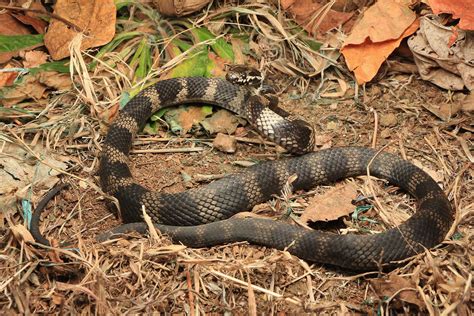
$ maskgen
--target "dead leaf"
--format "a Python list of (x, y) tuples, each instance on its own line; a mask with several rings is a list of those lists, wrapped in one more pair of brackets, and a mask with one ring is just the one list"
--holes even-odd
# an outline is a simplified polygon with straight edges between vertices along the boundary
[(210, 134), (221, 133), (234, 134), (239, 124), (245, 125), (245, 121), (239, 118), (228, 111), (223, 109), (219, 109), (219, 110), (212, 115), (212, 116), (205, 119), (200, 123)]
[(472, 93), (468, 95), (461, 101), (461, 105), (462, 111), (467, 112), (474, 112), (474, 93)]
[(35, 241), (29, 230), (23, 225), (19, 224), (17, 224), (15, 225), (10, 227), (11, 231), (15, 237), (18, 241), (22, 241), (32, 243), (36, 242)]
[(443, 19), (435, 15), (427, 15), (420, 18), (420, 30), (408, 40), (408, 45), (413, 54), (416, 65), (422, 79), (429, 81), (445, 89), (454, 90), (463, 90), (465, 86), (470, 90), (474, 90), (474, 67), (472, 64), (472, 56), (474, 56), (474, 45), (472, 45), (474, 37), (471, 32), (457, 29), (457, 37), (451, 44), (454, 28), (445, 26)]
[(34, 68), (39, 66), (47, 62), (48, 55), (45, 52), (41, 51), (28, 51), (23, 54), (19, 54), (24, 58), (23, 65), (24, 68)]
[(357, 196), (357, 187), (352, 183), (345, 183), (338, 185), (324, 193), (313, 197), (309, 200), (309, 205), (300, 218), (303, 223), (322, 221), (328, 221), (335, 220), (343, 216), (348, 215), (354, 211), (355, 207), (352, 203), (352, 200)]
[(207, 113), (203, 112), (201, 107), (193, 106), (191, 106), (184, 110), (179, 113), (178, 121), (185, 132), (189, 131), (192, 127), (192, 126), (201, 122), (207, 115)]
[(50, 88), (57, 90), (68, 90), (72, 85), (69, 75), (50, 71), (51, 72), (41, 72), (34, 75), (29, 74), (25, 76), (20, 84), (6, 91), (0, 101), (0, 103), (7, 107), (17, 104), (24, 100), (29, 99), (37, 100), (41, 99), (47, 95), (46, 90)]
[[(78, 0), (74, 1), (62, 0), (58, 0), (55, 5), (54, 9), (54, 13), (60, 16), (79, 27), (80, 27), (85, 35), (81, 45), (81, 50), (106, 44), (112, 39), (115, 34), (116, 8), (113, 0)], [(45, 44), (53, 59), (58, 60), (69, 56), (69, 45), (78, 32), (68, 25), (58, 20), (53, 19), (45, 35), (44, 40)]]
[(382, 64), (388, 57), (401, 43), (402, 39), (412, 34), (418, 29), (419, 23), (414, 12), (409, 9), (409, 7), (391, 0), (380, 0), (365, 11), (363, 17), (353, 28), (351, 33), (345, 41), (341, 51), (350, 70), (354, 71), (358, 83), (361, 84), (369, 81), (376, 75), (378, 70)]
[(37, 100), (42, 98), (47, 88), (46, 86), (42, 84), (37, 80), (36, 76), (30, 75), (26, 75), (21, 83), (13, 88), (8, 90), (4, 93), (3, 98), (0, 99), (0, 103), (7, 107), (17, 104), (22, 101), (26, 99), (32, 99)]
[(391, 273), (388, 279), (380, 278), (370, 280), (370, 284), (371, 283), (376, 293), (381, 299), (385, 299), (392, 296), (396, 293), (399, 292), (396, 296), (396, 298), (409, 303), (414, 304), (421, 308), (425, 307), (424, 301), (418, 296), (417, 286), (411, 279), (407, 278), (403, 278), (393, 273)]
[[(5, 87), (7, 87), (13, 85), (15, 80), (17, 77), (19, 73), (15, 71), (3, 71), (5, 72), (0, 72), (0, 88)], [(9, 64), (4, 65), (4, 69), (13, 68), (13, 66)]]
[(458, 27), (465, 30), (474, 30), (474, 2), (471, 0), (458, 0), (454, 1), (450, 0), (427, 0), (430, 6), (435, 14), (444, 13), (449, 13), (453, 15), (453, 19), (460, 19)]
[(236, 145), (237, 141), (236, 141), (235, 137), (221, 133), (218, 133), (216, 137), (213, 142), (213, 147), (223, 152), (228, 153), (234, 153), (236, 150)]
[(356, 24), (354, 26), (351, 33), (344, 42), (343, 46), (363, 44), (368, 38), (370, 43), (377, 43), (386, 41), (399, 39), (407, 29), (416, 19), (416, 14), (406, 6), (398, 3), (392, 0), (379, 0), (365, 11), (360, 21)]
[[(30, 32), (27, 27), (26, 27), (16, 19), (8, 12), (0, 13), (0, 35), (21, 35), (30, 34)], [(0, 53), (0, 64), (4, 63), (10, 60), (10, 59), (17, 54), (14, 52), (7, 52), (3, 53)]]
[(347, 22), (353, 15), (353, 13), (340, 12), (330, 9), (327, 11), (322, 20), (318, 18), (314, 19), (315, 16), (320, 16), (325, 10), (325, 5), (320, 4), (315, 0), (281, 0), (281, 5), (284, 10), (286, 10), (293, 15), (297, 23), (302, 26), (305, 30), (312, 34), (317, 34), (315, 33), (323, 34)]
[(366, 41), (359, 45), (354, 45), (350, 44), (342, 48), (341, 51), (345, 58), (349, 69), (355, 72), (354, 73), (358, 84), (362, 84), (370, 81), (377, 73), (380, 67), (383, 63), (394, 50), (394, 49), (398, 47), (403, 39), (404, 38), (414, 33), (419, 28), (419, 20), (415, 20), (398, 39), (388, 40), (381, 42), (373, 43), (370, 39), (366, 39)]
[(33, 27), (37, 33), (42, 34), (44, 33), (47, 26), (47, 23), (39, 18), (27, 15), (19, 14), (12, 14), (16, 19), (24, 24), (29, 25)]
[(61, 91), (63, 90), (67, 90), (71, 88), (72, 84), (69, 74), (62, 74), (57, 72), (51, 71), (43, 71), (45, 72), (40, 72), (37, 76), (39, 82), (44, 85), (50, 88), (55, 88), (53, 89)]
[[(59, 180), (57, 170), (65, 170), (68, 166), (63, 162), (56, 159), (40, 144), (30, 147), (34, 152), (43, 158), (43, 163), (36, 164), (33, 159), (33, 163), (25, 163), (25, 161), (31, 161), (31, 155), (21, 147), (7, 142), (2, 147), (0, 153), (0, 205), (2, 205), (2, 211), (11, 210), (16, 210), (16, 204), (18, 199), (30, 199), (29, 192), (32, 182), (35, 187), (43, 191), (50, 190)], [(37, 198), (41, 197), (40, 193)]]

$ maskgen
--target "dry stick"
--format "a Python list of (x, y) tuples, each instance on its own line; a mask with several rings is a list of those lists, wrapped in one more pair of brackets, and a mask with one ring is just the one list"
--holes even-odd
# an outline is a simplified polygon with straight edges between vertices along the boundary
[(377, 137), (378, 129), (378, 115), (374, 108), (370, 108), (370, 111), (374, 113), (374, 131), (372, 139), (372, 148), (376, 148)]
[(132, 154), (153, 153), (179, 153), (196, 152), (203, 151), (206, 149), (202, 147), (191, 147), (189, 148), (183, 148), (153, 149), (148, 149), (138, 150), (140, 149), (132, 150), (129, 152)]
[[(366, 169), (366, 173), (368, 177), (368, 181), (367, 181), (370, 192), (374, 198), (375, 202), (381, 211), (380, 214), (384, 220), (384, 221), (389, 223), (388, 218), (385, 214), (387, 214), (386, 210), (385, 209), (380, 202), (375, 193), (375, 192), (372, 181), (371, 180), (370, 171), (370, 167), (373, 162), (378, 155), (387, 147), (393, 143), (393, 141), (391, 141), (385, 145), (379, 150), (376, 152), (367, 165)], [(374, 138), (375, 140), (375, 135)]]
[(194, 297), (192, 287), (192, 285), (190, 273), (188, 268), (185, 273), (186, 277), (187, 284), (188, 288), (188, 294), (190, 313), (188, 314), (192, 315), (195, 315), (194, 308)]
[(37, 9), (33, 9), (18, 7), (9, 6), (0, 4), (0, 9), (4, 9), (12, 11), (23, 11), (35, 13), (44, 14), (52, 18), (62, 22), (67, 25), (71, 27), (77, 32), (83, 32), (83, 29), (66, 19), (54, 13), (52, 13), (42, 10)]

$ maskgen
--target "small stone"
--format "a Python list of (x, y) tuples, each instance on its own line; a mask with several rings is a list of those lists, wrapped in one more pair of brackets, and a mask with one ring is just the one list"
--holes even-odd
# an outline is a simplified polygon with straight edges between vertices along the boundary
[(386, 139), (391, 137), (392, 133), (393, 132), (389, 129), (385, 129), (381, 131), (380, 136), (381, 138)]
[(326, 128), (329, 130), (334, 130), (338, 129), (338, 123), (334, 121), (331, 121), (326, 124)]
[(236, 149), (236, 145), (237, 141), (236, 141), (235, 137), (227, 135), (219, 132), (213, 142), (213, 147), (223, 152), (228, 153), (235, 153)]
[(329, 104), (331, 105), (329, 106), (331, 110), (336, 110), (338, 105), (337, 103), (331, 103), (333, 104)]
[(398, 121), (396, 115), (392, 113), (388, 113), (380, 116), (380, 125), (386, 127), (392, 127), (397, 125)]

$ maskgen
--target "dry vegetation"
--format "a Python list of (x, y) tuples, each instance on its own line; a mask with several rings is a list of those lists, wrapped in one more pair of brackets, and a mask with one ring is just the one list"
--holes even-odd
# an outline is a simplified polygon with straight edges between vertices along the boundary
[[(258, 13), (271, 11), (255, 5), (241, 20), (230, 14), (218, 22), (239, 23), (244, 33), (253, 28), (262, 67), (282, 91), (280, 98), (283, 107), (314, 124), (320, 147), (354, 145), (382, 147), (419, 163), (439, 181), (457, 210), (457, 220), (451, 234), (441, 246), (416, 256), (394, 271), (356, 274), (333, 267), (307, 263), (284, 252), (240, 243), (207, 249), (192, 249), (172, 244), (163, 236), (147, 237), (133, 236), (100, 244), (93, 239), (98, 233), (121, 223), (110, 211), (110, 200), (101, 192), (94, 174), (106, 125), (115, 113), (122, 91), (134, 89), (154, 80), (171, 67), (186, 59), (186, 54), (166, 61), (164, 55), (154, 57), (154, 70), (143, 80), (132, 83), (133, 72), (123, 59), (124, 44), (101, 58), (94, 71), (86, 71), (85, 65), (95, 54), (78, 52), (77, 45), (72, 47), (74, 90), (51, 95), (46, 112), (38, 109), (32, 117), (17, 117), (23, 124), (0, 125), (5, 139), (29, 151), (35, 143), (41, 143), (68, 165), (67, 172), (61, 170), (61, 178), (71, 184), (51, 201), (44, 212), (41, 229), (55, 247), (43, 247), (28, 242), (28, 234), (22, 229), (23, 219), (20, 203), (17, 212), (6, 215), (0, 230), (0, 306), (3, 313), (107, 314), (167, 312), (191, 314), (228, 311), (243, 314), (256, 310), (260, 313), (295, 312), (314, 312), (320, 314), (359, 314), (392, 315), (396, 314), (471, 315), (473, 306), (472, 269), (474, 262), (473, 243), (474, 189), (472, 161), (473, 135), (472, 115), (460, 112), (445, 122), (426, 109), (438, 104), (458, 102), (457, 96), (418, 79), (416, 75), (385, 74), (362, 89), (354, 89), (354, 81), (341, 63), (310, 79), (288, 65), (294, 62), (296, 67), (309, 73), (315, 70), (299, 37), (287, 39), (269, 19)], [(190, 134), (178, 137), (162, 128), (159, 135), (139, 137), (134, 148), (144, 150), (132, 155), (132, 169), (136, 178), (149, 188), (172, 192), (199, 185), (204, 175), (216, 175), (240, 169), (235, 162), (274, 159), (279, 155), (273, 146), (260, 145), (258, 137), (246, 126), (235, 155), (227, 155), (212, 149), (209, 139)], [(395, 224), (413, 212), (414, 204), (408, 197), (382, 183), (361, 178), (352, 180), (363, 194), (377, 196), (377, 207), (365, 215), (380, 222), (387, 216)], [(306, 204), (309, 197), (328, 188), (319, 188), (308, 194), (298, 192), (276, 198), (256, 211), (279, 218), (291, 205), (296, 215)], [(390, 225), (364, 223), (346, 218), (329, 225), (315, 224), (317, 229), (377, 230)], [(217, 26), (211, 10), (193, 19), (210, 27)], [(174, 148), (193, 148), (197, 146), (205, 149), (194, 152), (155, 154), (156, 149), (172, 152)], [(342, 80), (349, 90), (341, 96), (322, 97), (326, 93), (339, 89)], [(35, 204), (46, 191), (36, 186), (32, 195)], [(164, 22), (144, 17), (149, 26), (165, 27)], [(30, 162), (44, 161), (44, 157), (30, 151)], [(71, 247), (58, 247), (60, 241), (71, 242)], [(288, 63), (273, 64), (268, 62), (277, 58)], [(291, 23), (281, 17), (284, 30)], [(266, 38), (283, 39), (270, 44)], [(294, 76), (282, 75), (293, 71)]]

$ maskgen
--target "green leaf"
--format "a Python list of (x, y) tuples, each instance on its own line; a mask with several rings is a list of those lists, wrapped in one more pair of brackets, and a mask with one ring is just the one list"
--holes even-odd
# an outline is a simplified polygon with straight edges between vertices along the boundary
[(170, 72), (170, 77), (174, 78), (179, 77), (208, 76), (208, 69), (209, 59), (208, 54), (206, 50), (199, 50), (201, 51), (196, 51), (194, 55), (190, 58), (183, 61)]
[[(136, 55), (138, 54), (138, 66), (135, 72), (135, 77), (139, 80), (144, 78), (148, 73), (151, 68), (152, 64), (151, 55), (151, 48), (149, 44), (148, 43), (147, 39), (143, 38), (137, 50)], [(133, 59), (132, 62), (133, 64)]]
[(195, 35), (196, 35), (200, 42), (208, 41), (209, 40), (213, 40), (210, 45), (213, 51), (220, 57), (228, 61), (233, 62), (234, 60), (234, 54), (232, 48), (233, 47), (222, 38), (216, 38), (208, 29), (204, 28), (198, 28), (190, 31)]
[(59, 61), (51, 62), (46, 63), (34, 68), (29, 69), (30, 74), (35, 74), (44, 71), (55, 71), (61, 73), (69, 73), (69, 64), (68, 66), (69, 60), (63, 60)]
[(313, 41), (315, 40), (306, 39), (304, 42), (314, 51), (319, 51), (322, 44), (321, 42)]
[(115, 0), (115, 4), (116, 8), (117, 11), (124, 7), (128, 6), (135, 3), (135, 1), (129, 0)]
[(12, 52), (38, 45), (43, 43), (44, 36), (41, 34), (37, 34), (35, 35), (0, 35), (0, 53), (8, 52)]

